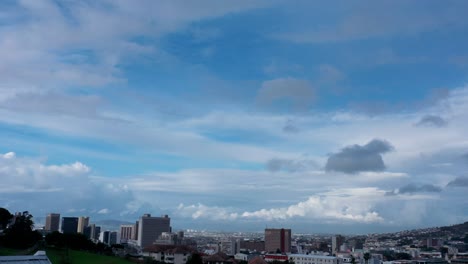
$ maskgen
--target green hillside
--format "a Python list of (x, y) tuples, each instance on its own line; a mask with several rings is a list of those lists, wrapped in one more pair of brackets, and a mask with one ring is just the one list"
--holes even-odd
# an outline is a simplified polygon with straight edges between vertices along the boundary
[[(70, 263), (71, 264), (125, 264), (134, 263), (118, 257), (100, 255), (81, 251), (69, 250), (67, 259), (67, 254), (66, 250), (48, 249), (47, 248), (46, 253), (52, 264)], [(68, 259), (69, 262), (63, 262)]]

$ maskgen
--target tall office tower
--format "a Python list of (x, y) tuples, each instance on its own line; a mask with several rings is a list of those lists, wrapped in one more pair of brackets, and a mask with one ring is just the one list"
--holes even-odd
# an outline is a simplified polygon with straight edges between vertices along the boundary
[(90, 224), (84, 228), (83, 233), (88, 239), (93, 240), (98, 240), (99, 238), (100, 231), (100, 227), (95, 225), (96, 224)]
[(77, 233), (78, 222), (78, 218), (76, 217), (62, 217), (62, 222), (61, 227), (62, 233), (68, 233), (72, 234)]
[(340, 247), (344, 242), (345, 238), (344, 237), (340, 235), (337, 235), (332, 237), (332, 255), (337, 253), (340, 249)]
[(291, 252), (291, 229), (285, 229), (281, 228), (283, 229), (265, 229), (265, 251), (270, 252), (275, 252), (279, 251), (282, 253), (287, 253)]
[(146, 214), (139, 218), (138, 235), (137, 245), (143, 248), (153, 244), (163, 232), (171, 232), (170, 222), (170, 218), (166, 215), (162, 217), (153, 217), (152, 218), (150, 214)]
[(240, 239), (238, 238), (231, 238), (230, 241), (230, 254), (233, 255), (234, 255), (240, 252)]
[(99, 241), (105, 244), (109, 245), (110, 233), (112, 232), (108, 231), (104, 231), (100, 234)]
[(135, 235), (134, 228), (135, 230), (135, 225), (121, 225), (120, 228), (120, 239), (121, 243), (123, 241), (133, 240), (134, 238), (134, 233)]
[(95, 225), (91, 224), (87, 226), (86, 226), (83, 231), (83, 235), (85, 235), (88, 239), (92, 239), (91, 233), (94, 231), (91, 229), (95, 228)]
[(109, 243), (108, 245), (110, 246), (116, 244), (117, 244), (117, 233), (116, 231), (112, 231), (111, 233), (110, 231), (109, 238)]
[(101, 227), (99, 226), (95, 226), (94, 239), (97, 240), (98, 240), (101, 232)]
[(138, 240), (139, 221), (136, 221), (135, 223), (135, 227), (133, 236), (133, 240)]
[(82, 216), (78, 218), (78, 222), (77, 233), (83, 233), (86, 226), (87, 227), (89, 224), (89, 217), (84, 217)]
[(53, 232), (54, 231), (59, 231), (60, 219), (60, 214), (55, 213), (51, 213), (47, 215), (46, 219), (45, 230)]

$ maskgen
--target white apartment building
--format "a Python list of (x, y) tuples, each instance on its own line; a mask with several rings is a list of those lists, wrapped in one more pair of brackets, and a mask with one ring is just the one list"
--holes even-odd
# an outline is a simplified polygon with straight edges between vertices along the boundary
[(288, 256), (289, 260), (294, 262), (296, 264), (340, 264), (340, 260), (336, 257), (330, 256), (317, 255), (299, 254), (288, 254)]

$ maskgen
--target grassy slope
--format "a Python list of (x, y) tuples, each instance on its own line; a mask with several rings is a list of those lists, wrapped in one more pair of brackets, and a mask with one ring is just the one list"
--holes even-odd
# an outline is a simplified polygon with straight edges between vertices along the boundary
[[(69, 253), (70, 254), (69, 258), (72, 264), (126, 264), (133, 263), (124, 259), (116, 257), (99, 255), (80, 251), (70, 250)], [(46, 252), (49, 259), (51, 260), (52, 264), (60, 264), (62, 259), (65, 254), (65, 250), (47, 249)]]
[(13, 249), (8, 248), (0, 247), (0, 256), (7, 256), (14, 255), (18, 255), (21, 250)]

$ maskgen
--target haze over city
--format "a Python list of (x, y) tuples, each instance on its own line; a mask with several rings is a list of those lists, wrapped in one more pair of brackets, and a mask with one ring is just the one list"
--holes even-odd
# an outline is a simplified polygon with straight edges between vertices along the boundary
[(0, 206), (12, 212), (27, 210), (36, 217), (44, 217), (52, 211), (67, 216), (89, 216), (94, 220), (113, 219), (132, 222), (143, 214), (169, 215), (175, 228), (231, 231), (263, 231), (267, 227), (289, 227), (295, 232), (348, 234), (393, 231), (467, 222), (468, 160), (468, 22), (466, 16), (468, 1), (260, 1), (138, 1), (77, 1), (0, 1)]

